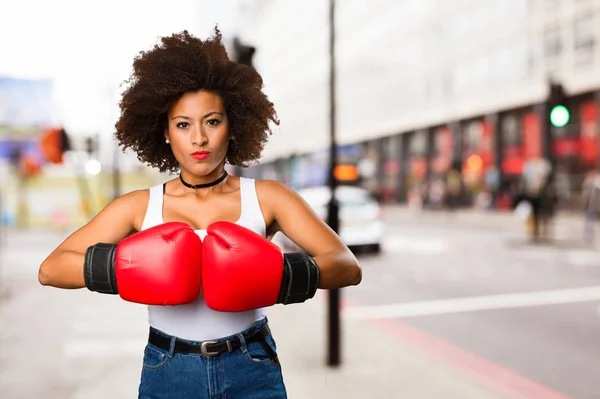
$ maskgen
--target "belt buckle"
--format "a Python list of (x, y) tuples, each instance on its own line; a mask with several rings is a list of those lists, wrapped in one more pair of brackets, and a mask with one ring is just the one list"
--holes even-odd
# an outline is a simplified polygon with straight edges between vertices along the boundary
[(209, 345), (219, 343), (216, 341), (203, 341), (200, 346), (200, 351), (202, 355), (208, 357), (215, 356), (220, 354), (220, 352), (216, 351), (211, 352), (207, 350), (207, 346)]

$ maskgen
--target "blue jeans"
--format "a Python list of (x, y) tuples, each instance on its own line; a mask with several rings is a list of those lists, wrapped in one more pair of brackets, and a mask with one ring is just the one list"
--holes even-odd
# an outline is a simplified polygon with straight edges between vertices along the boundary
[[(138, 399), (176, 399), (199, 398), (214, 399), (221, 398), (234, 399), (238, 398), (251, 399), (287, 398), (281, 370), (278, 360), (273, 360), (259, 342), (246, 343), (242, 334), (247, 335), (262, 328), (268, 321), (264, 318), (238, 334), (217, 340), (223, 341), (237, 337), (241, 339), (241, 347), (233, 351), (207, 357), (200, 354), (174, 353), (175, 338), (156, 329), (152, 330), (170, 339), (172, 344), (170, 350), (165, 350), (148, 343), (145, 349)], [(276, 344), (270, 333), (266, 337), (266, 343), (272, 348), (272, 354), (276, 352)], [(177, 339), (200, 347), (201, 342)]]

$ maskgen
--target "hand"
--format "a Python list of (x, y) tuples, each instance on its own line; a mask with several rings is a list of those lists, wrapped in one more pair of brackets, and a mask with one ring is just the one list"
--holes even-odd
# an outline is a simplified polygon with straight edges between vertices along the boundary
[(199, 294), (202, 280), (201, 268), (202, 254), (202, 241), (188, 224), (177, 222), (170, 222), (153, 227), (134, 234), (124, 239), (117, 244), (109, 244), (99, 243), (87, 249), (84, 265), (85, 286), (92, 291), (108, 294), (119, 294), (122, 299), (132, 302), (154, 305), (174, 305), (187, 304), (195, 301)]
[(230, 222), (216, 222), (209, 226), (203, 245), (202, 268), (204, 298), (208, 307), (214, 310), (232, 312), (249, 310), (273, 305), (277, 303), (287, 304), (303, 302), (313, 297), (319, 283), (319, 269), (313, 258), (303, 253), (283, 254), (276, 245), (251, 230)]

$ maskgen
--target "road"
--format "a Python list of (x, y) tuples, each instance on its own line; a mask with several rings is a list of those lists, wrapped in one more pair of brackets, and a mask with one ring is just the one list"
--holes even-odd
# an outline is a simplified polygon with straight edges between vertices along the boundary
[(514, 373), (516, 379), (536, 383), (538, 391), (554, 392), (576, 398), (600, 398), (598, 383), (600, 376), (600, 253), (589, 249), (547, 245), (529, 245), (511, 229), (502, 230), (462, 225), (453, 221), (423, 223), (418, 220), (389, 220), (382, 254), (375, 256), (362, 256), (363, 283), (354, 289), (345, 291), (345, 297), (352, 303), (345, 313), (346, 318), (372, 320), (392, 320), (439, 338), (453, 348), (464, 351), (462, 359), (475, 354), (484, 372)]

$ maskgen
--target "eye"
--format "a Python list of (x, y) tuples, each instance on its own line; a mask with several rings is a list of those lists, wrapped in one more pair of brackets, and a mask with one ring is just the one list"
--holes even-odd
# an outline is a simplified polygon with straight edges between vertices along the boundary
[(214, 126), (218, 126), (216, 125), (220, 124), (220, 120), (218, 119), (209, 119), (207, 122), (207, 124)]
[(189, 124), (188, 122), (180, 122), (176, 124), (176, 127), (179, 128), (186, 128), (190, 125)]

